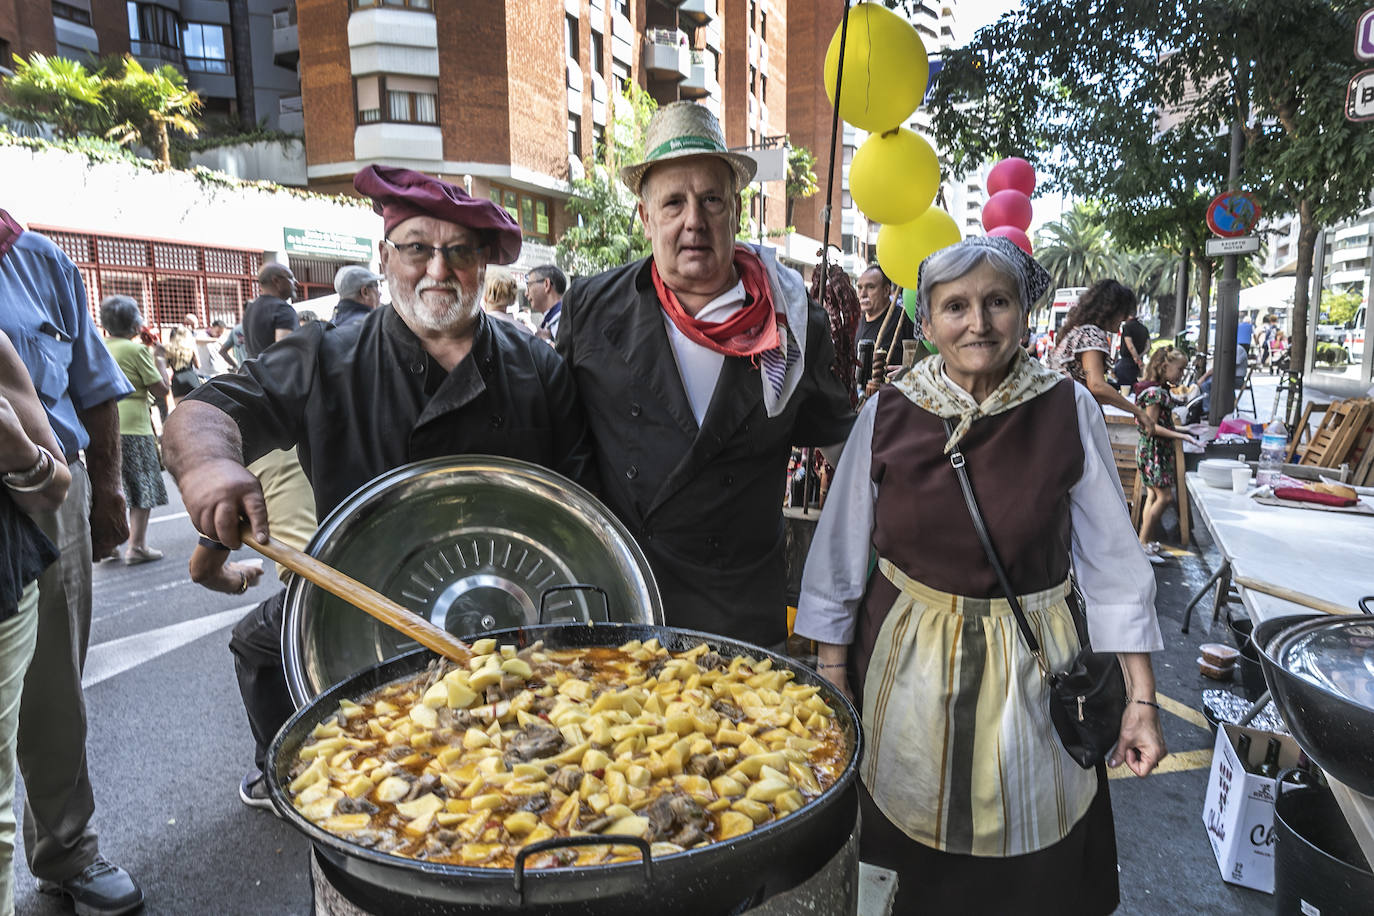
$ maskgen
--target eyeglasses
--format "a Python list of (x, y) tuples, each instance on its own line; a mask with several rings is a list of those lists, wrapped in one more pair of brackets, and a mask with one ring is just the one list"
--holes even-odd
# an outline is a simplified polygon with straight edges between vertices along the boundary
[(383, 240), (392, 247), (406, 264), (413, 267), (425, 267), (436, 253), (440, 254), (447, 265), (453, 269), (469, 269), (476, 265), (480, 254), (484, 252), (486, 246), (461, 244), (449, 246), (436, 246), (413, 242), (397, 244), (389, 239)]

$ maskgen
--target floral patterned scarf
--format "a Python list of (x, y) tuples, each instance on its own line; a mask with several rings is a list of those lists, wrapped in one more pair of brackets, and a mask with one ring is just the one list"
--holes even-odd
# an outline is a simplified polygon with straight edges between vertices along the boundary
[(950, 383), (943, 371), (944, 358), (937, 354), (920, 362), (903, 378), (894, 383), (896, 388), (916, 405), (941, 418), (958, 419), (956, 428), (944, 447), (944, 454), (951, 452), (976, 420), (1008, 411), (1048, 391), (1064, 380), (1064, 376), (1050, 370), (1030, 358), (1023, 348), (1017, 347), (1008, 374), (993, 392), (981, 403), (976, 402), (971, 395)]

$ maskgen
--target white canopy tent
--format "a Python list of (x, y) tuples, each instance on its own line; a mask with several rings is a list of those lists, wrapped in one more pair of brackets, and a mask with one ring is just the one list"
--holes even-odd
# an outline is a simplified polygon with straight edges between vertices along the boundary
[(1285, 313), (1291, 310), (1295, 293), (1295, 277), (1276, 277), (1252, 287), (1241, 290), (1239, 296), (1239, 311), (1241, 315), (1252, 314), (1258, 319), (1269, 313)]

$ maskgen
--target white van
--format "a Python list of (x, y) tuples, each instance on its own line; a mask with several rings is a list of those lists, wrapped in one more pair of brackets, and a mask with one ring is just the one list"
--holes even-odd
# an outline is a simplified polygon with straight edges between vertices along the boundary
[(1359, 362), (1362, 358), (1365, 345), (1367, 314), (1367, 305), (1362, 305), (1357, 311), (1351, 323), (1348, 324), (1344, 336), (1343, 343), (1352, 361)]

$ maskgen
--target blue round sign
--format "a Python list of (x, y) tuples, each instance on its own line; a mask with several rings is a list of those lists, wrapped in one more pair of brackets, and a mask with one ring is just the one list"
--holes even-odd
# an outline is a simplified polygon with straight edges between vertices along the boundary
[(1249, 234), (1255, 228), (1262, 212), (1260, 206), (1251, 193), (1240, 191), (1228, 191), (1216, 196), (1209, 205), (1206, 215), (1206, 221), (1209, 228), (1214, 234), (1225, 237), (1235, 237)]

